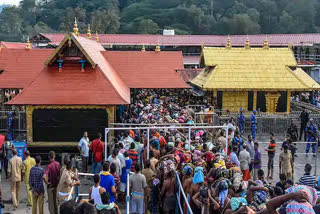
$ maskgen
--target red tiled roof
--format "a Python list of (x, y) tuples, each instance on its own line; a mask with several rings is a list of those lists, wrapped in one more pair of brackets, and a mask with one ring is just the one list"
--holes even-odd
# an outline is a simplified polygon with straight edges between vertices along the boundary
[[(101, 69), (101, 70), (105, 76), (105, 78), (109, 80), (112, 85), (115, 89), (118, 94), (128, 103), (130, 103), (130, 90), (129, 88), (121, 78), (119, 73), (118, 73), (117, 69), (113, 68), (109, 63), (104, 57), (101, 52), (105, 51), (101, 44), (95, 41), (87, 39), (87, 38), (75, 36), (73, 34), (73, 36), (76, 40), (89, 56)], [(128, 66), (129, 64), (130, 66), (130, 62), (126, 62)]]
[(158, 52), (152, 51), (104, 51), (100, 53), (102, 53), (105, 58), (112, 66), (117, 72), (125, 83), (131, 88), (187, 88), (189, 87), (181, 78), (176, 72), (177, 69), (184, 69), (182, 53), (177, 51), (166, 52), (162, 51)]
[(34, 49), (30, 50), (20, 49), (11, 49), (3, 48), (0, 52), (0, 70), (4, 70), (0, 75), (0, 88), (4, 88), (21, 89), (25, 87), (35, 76), (37, 74), (44, 68), (44, 62), (53, 51), (52, 49)]
[(181, 77), (185, 82), (190, 82), (200, 73), (202, 69), (180, 69), (182, 70), (177, 70), (177, 71)]
[[(118, 105), (130, 103), (130, 88), (188, 88), (188, 86), (175, 71), (177, 69), (183, 69), (183, 60), (181, 52), (143, 52), (139, 51), (133, 52), (124, 52), (120, 51), (106, 52), (102, 46), (95, 41), (69, 34), (63, 40), (57, 50), (47, 58), (48, 66), (43, 69), (17, 96), (7, 103), (10, 105)], [(64, 64), (61, 73), (55, 64), (50, 64), (51, 60), (54, 60), (61, 49), (68, 41), (70, 35), (73, 42), (77, 45), (91, 65), (85, 67), (85, 72), (80, 72), (80, 63), (70, 62)], [(46, 60), (42, 58), (42, 63)]]
[[(25, 49), (26, 47), (26, 43), (11, 42), (7, 42), (1, 41), (0, 44), (3, 48), (16, 49)], [(33, 44), (32, 47), (35, 47)]]
[[(199, 46), (203, 43), (207, 46), (225, 46), (227, 39), (227, 35), (154, 35), (132, 34), (99, 34), (99, 42), (104, 45), (143, 45), (141, 44), (150, 45), (156, 45), (158, 44), (166, 46)], [(268, 42), (270, 46), (287, 46), (291, 44), (295, 46), (303, 45), (320, 44), (320, 34), (268, 34)], [(246, 39), (247, 35), (231, 35), (230, 37), (232, 46), (244, 46)], [(265, 35), (249, 35), (250, 45), (255, 46), (263, 46), (265, 38)], [(62, 39), (64, 38), (64, 34), (47, 34), (43, 33), (42, 35), (52, 41), (53, 44), (59, 44)], [(87, 37), (86, 34), (81, 34), (82, 37)], [(91, 39), (94, 40), (94, 37)]]
[(64, 44), (68, 42), (69, 35), (72, 39), (72, 40), (79, 48), (91, 63), (94, 62), (94, 70), (86, 68), (86, 72), (80, 72), (80, 63), (73, 66), (67, 64), (63, 66), (62, 72), (59, 72), (57, 67), (51, 65), (42, 70), (38, 76), (20, 93), (15, 98), (8, 102), (8, 104), (15, 105), (23, 104), (48, 105), (83, 105), (102, 105), (125, 104), (130, 104), (130, 90), (124, 83), (113, 69), (104, 58), (100, 52), (105, 50), (99, 43), (71, 34), (65, 36), (65, 38), (56, 51), (48, 58), (51, 59), (57, 54)]
[(117, 92), (108, 79), (104, 75), (99, 66), (94, 69), (91, 67), (86, 68), (86, 72), (80, 72), (80, 65), (72, 66), (64, 66), (62, 72), (58, 72), (58, 68), (54, 66), (44, 68), (43, 70), (26, 88), (10, 101), (6, 104), (19, 105), (75, 105), (89, 105), (87, 104), (102, 105), (128, 104)]

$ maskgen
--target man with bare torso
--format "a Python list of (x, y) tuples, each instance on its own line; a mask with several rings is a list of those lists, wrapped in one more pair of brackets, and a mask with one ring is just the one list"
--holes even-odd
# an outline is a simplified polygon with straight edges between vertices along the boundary
[[(203, 168), (201, 167), (196, 167), (194, 171), (194, 176), (192, 181), (192, 185), (190, 188), (189, 195), (190, 193), (190, 198), (191, 198), (196, 194), (199, 192), (201, 186), (207, 186), (207, 184), (204, 180)], [(194, 213), (201, 213), (201, 209), (191, 200), (190, 201), (190, 205), (193, 212)]]
[(176, 181), (175, 174), (173, 170), (172, 170), (167, 173), (166, 178), (164, 181), (161, 191), (161, 196), (163, 200), (163, 210), (165, 214), (175, 213), (176, 200), (175, 193), (175, 183)]
[(192, 174), (185, 174), (183, 178), (183, 188), (184, 192), (188, 195), (190, 192), (192, 185)]
[(185, 165), (182, 171), (183, 175), (182, 182), (183, 189), (187, 197), (189, 204), (190, 204), (190, 199), (191, 201), (190, 194), (190, 190), (192, 186), (192, 178), (193, 180), (192, 174), (192, 170), (191, 166), (187, 165)]

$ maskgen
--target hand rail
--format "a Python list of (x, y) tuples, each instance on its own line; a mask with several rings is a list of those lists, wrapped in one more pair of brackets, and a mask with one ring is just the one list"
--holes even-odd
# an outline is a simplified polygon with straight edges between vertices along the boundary
[(127, 194), (126, 199), (126, 213), (129, 214), (130, 212), (130, 181), (129, 183), (130, 175), (133, 173), (131, 172), (129, 173), (128, 173), (127, 177), (126, 190)]
[(183, 209), (180, 203), (181, 202), (180, 198), (180, 194), (181, 192), (187, 206), (188, 212), (189, 214), (193, 214), (193, 213), (188, 201), (183, 189), (179, 176), (178, 172), (176, 175), (176, 178), (179, 190), (176, 194), (177, 194), (177, 200), (176, 200), (178, 203), (180, 211), (183, 214), (183, 212), (184, 214)]

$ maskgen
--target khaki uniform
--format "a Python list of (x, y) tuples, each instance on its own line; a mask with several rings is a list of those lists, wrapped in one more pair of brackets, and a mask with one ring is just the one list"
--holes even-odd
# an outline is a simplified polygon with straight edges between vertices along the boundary
[(292, 163), (292, 156), (290, 151), (286, 152), (288, 153), (282, 152), (279, 156), (279, 160), (281, 163), (281, 172), (279, 173), (284, 174), (287, 176), (287, 179), (292, 179), (292, 171), (293, 167), (291, 163)]
[(23, 165), (21, 158), (16, 155), (9, 160), (8, 167), (8, 174), (10, 174), (11, 188), (12, 199), (13, 205), (17, 208), (19, 205), (21, 193), (21, 181)]

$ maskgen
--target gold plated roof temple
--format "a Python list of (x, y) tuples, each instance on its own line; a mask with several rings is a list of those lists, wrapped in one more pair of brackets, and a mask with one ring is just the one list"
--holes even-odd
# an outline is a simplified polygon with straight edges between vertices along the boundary
[(238, 91), (248, 91), (252, 90), (263, 91), (285, 91), (289, 90), (294, 91), (306, 91), (314, 89), (320, 89), (320, 85), (316, 82), (302, 70), (298, 66), (291, 49), (287, 48), (273, 48), (265, 49), (260, 47), (258, 48), (237, 48), (227, 49), (223, 47), (204, 47), (201, 54), (201, 64), (205, 66), (198, 76), (194, 78), (191, 82), (194, 85), (205, 90)]

